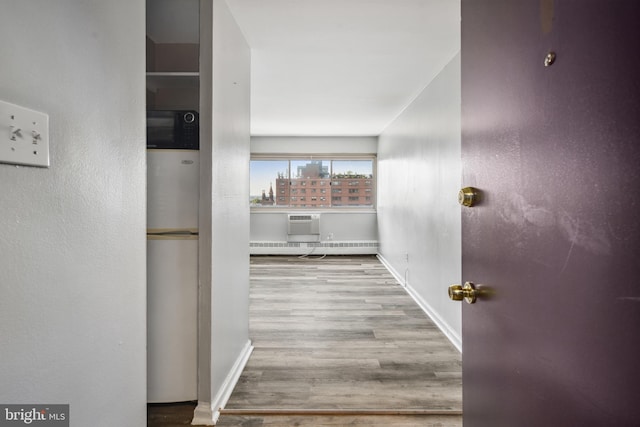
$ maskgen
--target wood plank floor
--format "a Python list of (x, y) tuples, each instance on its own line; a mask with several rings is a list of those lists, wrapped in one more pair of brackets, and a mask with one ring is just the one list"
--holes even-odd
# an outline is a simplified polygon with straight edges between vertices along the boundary
[[(375, 256), (337, 256), (320, 259), (289, 257), (251, 257), (251, 289), (250, 324), (251, 336), (255, 349), (225, 409), (340, 409), (461, 410), (461, 358), (458, 352), (390, 274)], [(381, 425), (430, 425), (425, 416), (290, 417), (291, 424), (275, 416), (242, 417), (242, 424), (223, 413), (219, 425), (290, 425), (376, 425), (373, 420), (381, 421)], [(433, 425), (452, 426), (461, 425), (460, 417), (430, 416)]]
[[(460, 411), (462, 407), (461, 374), (461, 358), (458, 352), (399, 285), (375, 256), (334, 256), (321, 259), (290, 257), (251, 257), (251, 274), (250, 333), (255, 349), (225, 409), (246, 411), (277, 410), (427, 410)], [(462, 425), (461, 415), (327, 415), (228, 414), (223, 411), (217, 426), (330, 426), (361, 425), (458, 427)], [(156, 424), (167, 427), (175, 424)]]
[(198, 404), (195, 402), (178, 402), (180, 403), (160, 404), (147, 404), (147, 427), (170, 427), (187, 426), (191, 425), (195, 408)]
[(309, 416), (281, 416), (259, 417), (222, 416), (218, 422), (217, 427), (317, 427), (323, 426), (340, 427), (349, 426), (374, 427), (462, 427), (462, 416), (456, 416), (352, 416), (335, 416), (331, 417)]

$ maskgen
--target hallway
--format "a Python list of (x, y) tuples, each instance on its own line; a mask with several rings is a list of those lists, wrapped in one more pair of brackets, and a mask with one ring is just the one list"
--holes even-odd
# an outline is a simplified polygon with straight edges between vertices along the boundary
[[(254, 256), (251, 260), (251, 295), (250, 316), (251, 336), (255, 349), (218, 422), (217, 426), (317, 426), (328, 425), (460, 427), (462, 402), (461, 355), (406, 293), (375, 256), (292, 257)], [(195, 404), (151, 405), (149, 412), (149, 427), (173, 427), (190, 423)]]
[[(460, 354), (398, 284), (375, 256), (338, 256), (325, 258), (271, 257), (251, 257), (251, 336), (255, 349), (219, 421), (219, 426), (252, 425), (377, 425), (426, 425), (461, 426), (461, 415), (423, 415), (431, 411), (456, 412), (461, 410), (461, 367)], [(327, 416), (291, 415), (285, 417), (277, 415), (278, 410), (313, 410)], [(374, 410), (380, 415), (374, 417), (365, 415)], [(359, 410), (359, 416), (347, 412)]]

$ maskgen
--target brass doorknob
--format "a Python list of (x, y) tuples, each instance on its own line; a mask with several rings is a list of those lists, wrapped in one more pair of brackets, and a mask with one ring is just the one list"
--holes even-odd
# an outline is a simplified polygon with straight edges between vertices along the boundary
[(471, 207), (475, 205), (479, 202), (479, 192), (476, 188), (472, 187), (465, 187), (460, 190), (458, 196), (458, 202), (462, 205), (467, 207)]
[(475, 289), (475, 285), (471, 282), (467, 282), (462, 286), (458, 284), (451, 285), (448, 289), (449, 298), (454, 301), (461, 301), (464, 299), (467, 303), (472, 304), (476, 302), (478, 293), (479, 292)]

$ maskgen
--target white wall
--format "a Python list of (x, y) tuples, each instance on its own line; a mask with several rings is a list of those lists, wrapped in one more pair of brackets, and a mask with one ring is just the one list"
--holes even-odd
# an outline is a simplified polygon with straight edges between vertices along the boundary
[(310, 136), (306, 137), (276, 136), (251, 136), (251, 153), (254, 154), (358, 154), (375, 154), (377, 151), (378, 137), (374, 136), (352, 137), (316, 137)]
[(195, 422), (202, 423), (216, 421), (218, 409), (224, 405), (251, 350), (249, 338), (249, 200), (250, 92), (250, 50), (224, 0), (201, 1), (201, 104), (200, 109), (201, 131), (201, 163), (200, 254), (199, 372), (198, 405)]
[(0, 99), (48, 113), (50, 118), (50, 169), (0, 165), (0, 403), (69, 403), (72, 426), (140, 426), (146, 424), (145, 127), (145, 57), (144, 0), (56, 0), (0, 0)]
[[(320, 224), (320, 235), (322, 241), (356, 241), (377, 240), (377, 220), (375, 210), (365, 212), (350, 211), (346, 212), (322, 212)], [(251, 241), (285, 241), (287, 237), (287, 213), (283, 211), (273, 212), (251, 213)]]
[[(373, 136), (353, 137), (295, 137), (285, 136), (281, 137), (251, 136), (251, 154), (280, 154), (288, 156), (292, 154), (323, 154), (330, 155), (353, 154), (365, 154), (369, 155), (377, 153), (378, 138)], [(318, 209), (322, 214), (320, 226), (321, 241), (325, 243), (351, 242), (355, 241), (364, 242), (377, 242), (378, 237), (376, 211), (371, 209), (338, 211), (326, 209)], [(287, 236), (287, 209), (256, 209), (251, 212), (250, 242), (286, 242)], [(349, 248), (325, 248), (316, 248), (315, 253), (377, 253), (377, 248), (373, 247)], [(260, 254), (271, 253), (287, 253), (304, 254), (309, 252), (308, 247), (280, 249), (258, 248), (253, 247), (251, 252)]]
[(460, 208), (457, 197), (461, 182), (460, 91), (460, 56), (458, 53), (419, 96), (380, 136), (378, 150), (378, 219), (381, 257), (405, 284), (457, 346), (461, 348), (461, 306), (448, 300), (447, 286), (461, 281), (461, 231)]

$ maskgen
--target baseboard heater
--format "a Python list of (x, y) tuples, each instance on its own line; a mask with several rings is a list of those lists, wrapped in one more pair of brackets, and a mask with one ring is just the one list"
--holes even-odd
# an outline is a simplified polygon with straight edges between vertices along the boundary
[(379, 246), (378, 242), (373, 240), (367, 241), (337, 241), (305, 242), (267, 241), (254, 241), (250, 242), (250, 255), (298, 255), (311, 254), (342, 255), (364, 255), (377, 254)]
[(287, 242), (320, 242), (320, 214), (316, 213), (307, 213), (303, 214), (299, 213), (289, 213), (287, 216)]

